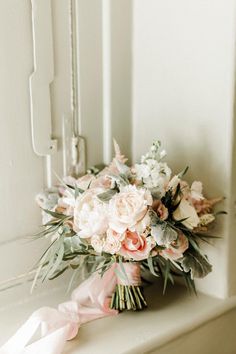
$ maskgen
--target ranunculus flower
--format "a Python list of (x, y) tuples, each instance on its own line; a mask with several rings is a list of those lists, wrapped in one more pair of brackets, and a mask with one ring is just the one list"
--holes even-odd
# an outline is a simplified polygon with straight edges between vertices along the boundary
[(187, 200), (183, 199), (182, 199), (179, 205), (175, 211), (174, 210), (173, 216), (174, 220), (179, 221), (185, 219), (187, 220), (182, 221), (182, 224), (186, 226), (187, 228), (192, 229), (195, 227), (197, 227), (200, 221), (196, 211), (195, 209)]
[(171, 243), (168, 248), (165, 249), (160, 252), (160, 255), (167, 259), (173, 260), (174, 261), (179, 259), (183, 257), (183, 253), (188, 249), (189, 245), (187, 237), (181, 232), (182, 233), (179, 233), (177, 240)]
[(151, 237), (145, 237), (144, 235), (140, 235), (139, 233), (127, 230), (125, 233), (125, 237), (122, 243), (121, 250), (120, 248), (119, 254), (126, 258), (127, 259), (131, 259), (137, 261), (139, 261), (148, 258), (152, 249), (155, 245), (155, 243)]
[(108, 225), (108, 205), (100, 201), (97, 197), (98, 193), (99, 194), (105, 191), (102, 189), (89, 189), (76, 199), (74, 213), (74, 229), (80, 237), (84, 238), (88, 238), (94, 235), (101, 235), (107, 231)]
[(168, 217), (168, 210), (163, 203), (159, 200), (155, 200), (153, 203), (152, 208), (156, 213), (161, 220), (166, 220)]
[(98, 235), (93, 235), (91, 238), (91, 245), (97, 253), (101, 253), (103, 250), (104, 242), (103, 238)]
[(94, 249), (97, 253), (106, 252), (106, 253), (115, 254), (120, 250), (121, 246), (121, 242), (124, 238), (124, 235), (119, 234), (114, 231), (115, 230), (108, 229), (106, 233), (107, 234), (99, 235), (93, 235), (91, 238), (91, 244)]
[(134, 230), (135, 225), (144, 217), (148, 210), (148, 206), (152, 204), (152, 199), (151, 194), (148, 190), (141, 188), (138, 189), (136, 186), (128, 185), (123, 188), (121, 192), (116, 194), (109, 202), (109, 227), (119, 233), (123, 233), (127, 229)]
[(121, 246), (121, 242), (124, 238), (124, 235), (119, 234), (114, 231), (115, 230), (108, 229), (107, 231), (106, 238), (104, 242), (104, 246), (103, 248), (104, 252), (106, 252), (111, 254), (115, 254), (120, 250)]

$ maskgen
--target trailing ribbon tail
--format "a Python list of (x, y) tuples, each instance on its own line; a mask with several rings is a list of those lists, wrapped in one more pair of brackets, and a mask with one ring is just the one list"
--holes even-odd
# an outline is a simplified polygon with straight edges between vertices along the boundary
[[(77, 335), (80, 325), (87, 322), (103, 317), (118, 314), (118, 311), (110, 309), (110, 300), (116, 286), (117, 280), (114, 271), (115, 264), (110, 269), (106, 271), (102, 278), (97, 272), (91, 276), (77, 287), (72, 293), (70, 301), (60, 304), (57, 309), (46, 307), (41, 308), (33, 313), (29, 318), (7, 342), (0, 349), (0, 354), (61, 354), (67, 340), (71, 340)], [(39, 339), (30, 344), (29, 343), (40, 328), (41, 334)]]

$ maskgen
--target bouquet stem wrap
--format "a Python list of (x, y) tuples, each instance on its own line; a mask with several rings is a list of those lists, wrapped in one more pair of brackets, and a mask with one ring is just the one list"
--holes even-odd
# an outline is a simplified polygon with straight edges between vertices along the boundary
[(117, 278), (117, 282), (114, 294), (112, 296), (110, 307), (113, 309), (120, 311), (127, 310), (141, 310), (147, 306), (146, 300), (145, 300), (143, 292), (141, 285), (140, 264), (138, 263), (130, 263), (122, 263), (122, 267), (119, 263), (117, 266), (117, 270), (119, 271)]

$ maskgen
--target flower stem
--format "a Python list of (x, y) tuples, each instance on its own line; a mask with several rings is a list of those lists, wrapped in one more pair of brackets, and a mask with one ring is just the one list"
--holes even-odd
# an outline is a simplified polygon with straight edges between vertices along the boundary
[(146, 300), (145, 300), (142, 288), (139, 286), (125, 285), (117, 284), (115, 291), (112, 297), (110, 307), (119, 311), (128, 310), (133, 310), (135, 311), (144, 309), (147, 305)]

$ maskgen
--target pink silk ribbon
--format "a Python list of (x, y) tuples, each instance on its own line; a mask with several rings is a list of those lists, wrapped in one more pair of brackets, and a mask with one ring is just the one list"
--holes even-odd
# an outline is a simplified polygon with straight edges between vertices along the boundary
[[(67, 340), (73, 339), (77, 334), (81, 324), (103, 317), (113, 315), (117, 315), (118, 311), (110, 309), (109, 305), (117, 283), (121, 283), (115, 275), (115, 268), (119, 267), (119, 272), (122, 272), (119, 265), (115, 264), (101, 277), (97, 272), (91, 276), (77, 287), (72, 293), (70, 301), (60, 304), (57, 309), (46, 307), (41, 308), (35, 311), (10, 339), (0, 349), (0, 354), (61, 354)], [(135, 285), (139, 282), (140, 276), (140, 268), (138, 264), (124, 263), (129, 285)], [(39, 339), (29, 344), (32, 339), (39, 329), (41, 329), (41, 335)]]

